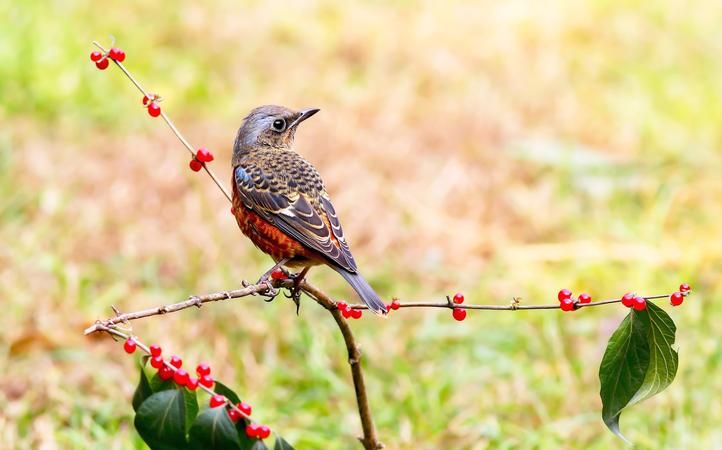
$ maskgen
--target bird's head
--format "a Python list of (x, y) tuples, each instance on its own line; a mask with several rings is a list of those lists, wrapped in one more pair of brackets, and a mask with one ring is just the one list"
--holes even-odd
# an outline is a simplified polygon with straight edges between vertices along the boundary
[(234, 161), (241, 155), (259, 148), (266, 148), (289, 149), (292, 145), (296, 129), (300, 123), (317, 113), (320, 110), (315, 108), (296, 111), (282, 106), (266, 105), (253, 109), (245, 118), (237, 134), (234, 146)]

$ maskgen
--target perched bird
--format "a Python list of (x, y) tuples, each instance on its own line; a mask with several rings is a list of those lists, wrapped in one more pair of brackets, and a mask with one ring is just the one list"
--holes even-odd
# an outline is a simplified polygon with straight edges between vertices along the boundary
[(338, 272), (354, 289), (365, 304), (376, 314), (386, 315), (386, 307), (374, 290), (360, 274), (346, 240), (339, 220), (320, 176), (315, 167), (293, 150), (294, 135), (300, 123), (317, 113), (318, 109), (296, 111), (280, 106), (267, 105), (256, 108), (244, 119), (235, 139), (232, 159), (233, 213), (242, 232), (261, 250), (271, 256), (276, 263), (261, 279), (266, 280), (272, 271), (279, 267), (303, 268), (294, 280), (299, 284), (311, 266), (325, 264)]

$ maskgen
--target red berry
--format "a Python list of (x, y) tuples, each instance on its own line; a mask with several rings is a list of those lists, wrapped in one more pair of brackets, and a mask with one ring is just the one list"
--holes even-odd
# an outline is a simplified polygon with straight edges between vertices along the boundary
[(189, 378), (186, 384), (186, 388), (192, 391), (196, 390), (198, 386), (199, 382), (200, 381), (196, 378), (189, 377)]
[(628, 308), (633, 306), (635, 296), (633, 293), (629, 292), (622, 297), (621, 302), (624, 306), (628, 307)]
[(195, 172), (197, 172), (201, 170), (203, 166), (203, 164), (197, 160), (195, 159), (191, 159), (189, 165), (190, 169)]
[(160, 369), (164, 364), (163, 358), (159, 355), (158, 356), (154, 356), (150, 359), (150, 363), (153, 368)]
[(218, 394), (214, 394), (210, 399), (209, 401), (209, 405), (212, 409), (213, 408), (223, 405), (226, 403), (226, 398), (223, 396)]
[(351, 317), (354, 319), (358, 319), (362, 317), (363, 313), (364, 312), (360, 309), (352, 309), (351, 312)]
[(633, 308), (638, 311), (642, 311), (642, 310), (646, 309), (647, 305), (646, 299), (642, 297), (638, 296), (634, 298)]
[(254, 423), (251, 423), (246, 426), (246, 435), (250, 438), (258, 438), (259, 436), (259, 425)]
[(210, 162), (214, 160), (214, 156), (213, 155), (210, 151), (205, 148), (199, 148), (196, 154), (196, 157), (199, 161), (204, 162)]
[(347, 308), (343, 310), (341, 310), (343, 317), (348, 319), (348, 318), (352, 317), (352, 311), (354, 310)]
[(201, 363), (196, 367), (196, 371), (197, 375), (201, 377), (206, 375), (210, 375), (211, 371), (211, 370), (210, 366), (206, 363)]
[(114, 47), (110, 49), (108, 56), (112, 59), (119, 62), (123, 62), (126, 56), (124, 51), (118, 48)]
[(173, 376), (174, 370), (168, 367), (167, 365), (163, 364), (159, 370), (158, 374), (161, 379), (164, 380), (168, 380), (172, 378)]
[(148, 112), (152, 117), (156, 117), (160, 115), (161, 113), (161, 109), (157, 102), (154, 101), (150, 102), (150, 103), (147, 108)]
[(147, 95), (144, 95), (142, 101), (143, 105), (146, 106), (147, 106), (150, 99)]
[(464, 301), (464, 295), (461, 293), (456, 293), (453, 298), (453, 302), (457, 304), (462, 304)]
[(343, 301), (337, 301), (336, 304), (337, 308), (342, 311), (343, 311), (348, 309), (348, 305), (347, 302)]
[(572, 293), (570, 290), (566, 289), (563, 289), (558, 292), (558, 300), (561, 302), (566, 299), (570, 299), (572, 295)]
[(686, 283), (682, 283), (679, 287), (679, 291), (682, 293), (689, 292), (691, 289), (690, 285)]
[(97, 62), (103, 57), (102, 53), (101, 53), (97, 51), (93, 51), (90, 55), (90, 57), (91, 61), (96, 62)]
[(242, 416), (240, 412), (238, 412), (235, 408), (231, 408), (227, 410), (228, 414), (229, 417), (232, 422), (238, 422), (241, 418)]
[(182, 359), (179, 357), (175, 355), (173, 355), (170, 360), (170, 364), (176, 368), (180, 368), (182, 365)]
[(162, 350), (160, 346), (156, 344), (152, 344), (151, 346), (150, 344), (149, 350), (152, 357), (160, 356), (162, 352)]
[(107, 69), (109, 65), (109, 61), (108, 58), (104, 58), (96, 62), (96, 67), (101, 70), (103, 70)]
[(274, 280), (279, 280), (286, 279), (286, 276), (284, 272), (280, 268), (276, 268), (271, 274), (271, 278)]
[(245, 416), (250, 416), (252, 411), (252, 409), (251, 405), (245, 402), (241, 402), (236, 405)]
[(258, 428), (258, 437), (261, 439), (265, 439), (269, 437), (271, 431), (269, 427), (265, 425), (260, 425)]
[(454, 319), (458, 321), (462, 321), (466, 318), (467, 314), (467, 313), (466, 309), (460, 308), (454, 308), (452, 312), (452, 315)]
[(575, 308), (575, 301), (570, 298), (569, 298), (562, 300), (560, 303), (560, 308), (564, 311), (573, 311)]
[(126, 353), (130, 354), (134, 353), (137, 347), (135, 340), (131, 337), (125, 341), (124, 345), (124, 349)]
[(578, 299), (579, 303), (590, 303), (592, 299), (592, 297), (587, 293), (583, 293), (579, 295)]
[(684, 299), (684, 295), (680, 292), (674, 292), (670, 297), (670, 301), (671, 305), (676, 306), (678, 306), (683, 303)]
[(200, 377), (199, 382), (202, 385), (208, 388), (212, 388), (213, 384), (214, 384), (213, 377), (210, 375), (204, 375)]
[(401, 306), (401, 304), (399, 300), (394, 298), (391, 304), (391, 308), (395, 310), (398, 310)]
[(174, 376), (174, 382), (180, 386), (186, 386), (189, 380), (189, 376), (188, 372), (183, 369), (179, 369), (175, 371)]

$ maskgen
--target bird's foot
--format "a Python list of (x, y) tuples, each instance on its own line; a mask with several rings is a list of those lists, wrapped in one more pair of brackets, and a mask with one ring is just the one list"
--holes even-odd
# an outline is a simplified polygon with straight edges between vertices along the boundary
[[(267, 289), (262, 292), (254, 292), (249, 295), (255, 296), (259, 295), (263, 297), (265, 302), (270, 302), (274, 300), (279, 294), (279, 290), (275, 288), (272, 284), (270, 280), (266, 279), (267, 280), (259, 280), (255, 285), (265, 283)], [(253, 286), (246, 280), (242, 280), (241, 283), (244, 288), (246, 287)]]
[(296, 305), (296, 312), (298, 316), (300, 308), (301, 285), (309, 268), (304, 268), (300, 273), (289, 274), (289, 278), (293, 281), (293, 286), (289, 290), (289, 294), (284, 294), (286, 297), (291, 299)]
[(269, 281), (265, 281), (265, 282), (267, 286), (267, 290), (259, 294), (264, 298), (265, 303), (266, 302), (270, 302), (274, 300), (279, 293), (279, 290), (273, 287), (272, 283)]

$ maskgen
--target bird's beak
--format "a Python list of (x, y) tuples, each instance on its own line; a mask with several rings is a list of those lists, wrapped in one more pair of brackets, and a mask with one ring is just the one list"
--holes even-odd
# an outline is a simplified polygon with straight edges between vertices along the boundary
[(302, 110), (299, 116), (289, 127), (289, 128), (293, 128), (295, 127), (305, 120), (309, 118), (321, 110), (317, 108), (312, 108), (310, 109)]

